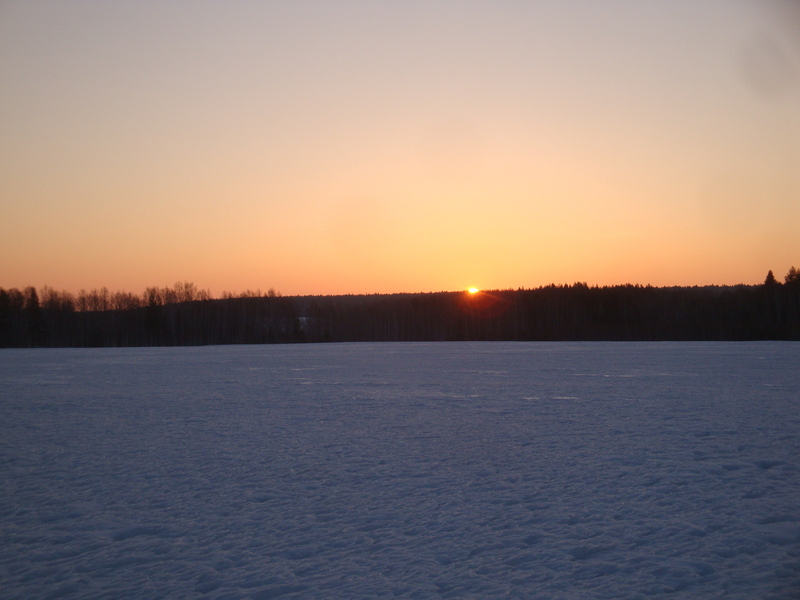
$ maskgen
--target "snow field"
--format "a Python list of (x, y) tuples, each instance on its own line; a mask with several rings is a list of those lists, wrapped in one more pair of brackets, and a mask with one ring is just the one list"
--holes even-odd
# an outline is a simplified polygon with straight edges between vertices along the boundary
[(793, 598), (800, 595), (800, 344), (772, 343), (513, 343), (353, 344), (132, 349), (0, 350), (0, 586), (3, 598), (653, 598)]

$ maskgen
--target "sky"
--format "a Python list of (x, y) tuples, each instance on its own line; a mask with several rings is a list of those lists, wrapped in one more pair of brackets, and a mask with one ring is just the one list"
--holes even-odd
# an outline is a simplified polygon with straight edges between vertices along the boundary
[(104, 286), (133, 292), (186, 280), (214, 293), (273, 287), (285, 295), (406, 292), (531, 287), (556, 283), (684, 285), (760, 283), (771, 268), (779, 280), (800, 257), (800, 3), (763, 0), (357, 1), (227, 2), (155, 0), (130, 1), (0, 1), (0, 287), (49, 286), (74, 292)]

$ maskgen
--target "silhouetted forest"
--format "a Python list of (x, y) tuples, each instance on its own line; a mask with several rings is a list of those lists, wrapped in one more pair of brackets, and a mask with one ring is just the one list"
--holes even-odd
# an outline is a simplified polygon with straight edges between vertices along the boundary
[(325, 296), (282, 296), (274, 290), (227, 294), (217, 300), (191, 283), (178, 283), (172, 288), (147, 288), (141, 296), (124, 292), (111, 293), (105, 288), (75, 295), (48, 288), (0, 289), (0, 347), (88, 347), (376, 341), (447, 341), (492, 340), (523, 341), (602, 340), (800, 340), (800, 270), (792, 267), (780, 284), (770, 271), (762, 285), (683, 287), (658, 287), (635, 285), (591, 287), (583, 283), (526, 289), (466, 292)]

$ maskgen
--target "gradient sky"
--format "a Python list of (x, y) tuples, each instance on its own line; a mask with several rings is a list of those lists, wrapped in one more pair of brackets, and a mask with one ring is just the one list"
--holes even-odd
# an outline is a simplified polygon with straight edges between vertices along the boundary
[(255, 2), (97, 1), (32, 1), (0, 2), (0, 287), (48, 286), (73, 291), (103, 286), (133, 291), (186, 279), (213, 292), (273, 287), (285, 294), (359, 293), (529, 287), (557, 283), (685, 285), (759, 283), (771, 268), (780, 279), (800, 258), (800, 3), (722, 0), (538, 1)]

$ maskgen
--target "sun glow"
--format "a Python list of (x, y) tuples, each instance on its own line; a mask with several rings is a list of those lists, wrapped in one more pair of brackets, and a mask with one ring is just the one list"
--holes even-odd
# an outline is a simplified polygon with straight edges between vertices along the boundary
[(467, 289), (470, 294), (475, 294), (479, 292), (480, 291), (479, 289), (474, 287), (471, 287)]

